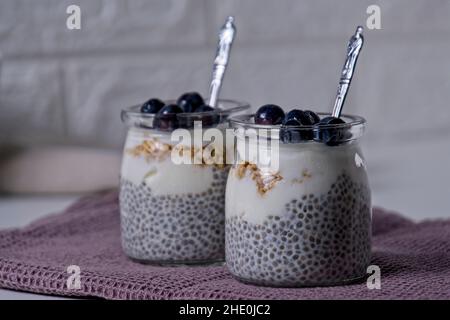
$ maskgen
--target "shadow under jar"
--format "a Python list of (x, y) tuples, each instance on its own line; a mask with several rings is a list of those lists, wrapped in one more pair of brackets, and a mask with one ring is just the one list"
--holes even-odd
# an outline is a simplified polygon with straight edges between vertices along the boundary
[[(322, 127), (290, 127), (255, 125), (251, 115), (233, 117), (230, 121), (236, 136), (235, 162), (230, 171), (226, 191), (226, 264), (230, 272), (238, 279), (244, 282), (260, 285), (290, 287), (335, 285), (353, 282), (365, 277), (366, 269), (370, 262), (371, 246), (371, 195), (363, 156), (358, 142), (364, 131), (365, 119), (355, 116), (341, 116), (347, 123)], [(333, 143), (326, 144), (322, 138), (333, 137)], [(309, 137), (306, 139), (284, 139), (288, 137)]]
[[(181, 140), (172, 141), (171, 136), (174, 129), (168, 130), (157, 129), (154, 114), (144, 114), (139, 112), (139, 105), (122, 110), (122, 119), (129, 128), (124, 148), (120, 178), (120, 191), (119, 200), (120, 206), (122, 246), (126, 255), (139, 262), (157, 264), (185, 264), (224, 261), (224, 220), (225, 186), (229, 168), (225, 163), (206, 164), (205, 145), (201, 142), (198, 147), (192, 140), (188, 142)], [(202, 121), (203, 128), (215, 128), (223, 130), (227, 127), (228, 116), (249, 108), (248, 104), (227, 100), (220, 100), (214, 112), (176, 114), (181, 128), (187, 128), (193, 138), (193, 121)], [(191, 157), (193, 164), (176, 164), (171, 157), (173, 152), (201, 158), (195, 160)], [(224, 147), (223, 155), (227, 154)]]

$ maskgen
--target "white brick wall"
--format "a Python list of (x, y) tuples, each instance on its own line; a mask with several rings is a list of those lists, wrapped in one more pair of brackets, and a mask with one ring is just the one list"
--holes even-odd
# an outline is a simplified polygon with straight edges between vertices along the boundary
[[(12, 55), (63, 54), (74, 55), (107, 52), (112, 50), (130, 52), (152, 48), (179, 46), (193, 47), (204, 44), (206, 40), (206, 22), (204, 18), (206, 14), (203, 0), (157, 0), (152, 1), (138, 0), (33, 0), (2, 0), (0, 4), (0, 30), (2, 50), (6, 54)], [(82, 29), (74, 31), (66, 29), (66, 7), (71, 4), (77, 4), (81, 7)]]
[(0, 121), (0, 143), (5, 143), (11, 141), (23, 144), (30, 144), (49, 141), (58, 142), (65, 131), (64, 124), (64, 108), (62, 96), (62, 86), (59, 65), (58, 61), (35, 61), (31, 60), (19, 61), (15, 60), (7, 61), (2, 64), (0, 84), (1, 88), (0, 95), (1, 102), (0, 107), (1, 112)]
[(128, 55), (124, 57), (108, 57), (101, 59), (85, 59), (81, 60), (71, 59), (64, 67), (65, 72), (66, 102), (67, 128), (68, 136), (83, 142), (93, 141), (94, 136), (97, 141), (110, 146), (121, 146), (124, 137), (125, 129), (120, 120), (120, 111), (123, 107), (142, 102), (151, 97), (160, 97), (165, 100), (178, 96), (180, 92), (185, 92), (194, 89), (205, 92), (209, 85), (209, 61), (213, 58), (199, 51), (194, 54), (150, 53), (143, 55)]
[[(450, 63), (450, 0), (348, 0), (344, 1), (310, 0), (150, 0), (1, 0), (0, 5), (0, 51), (4, 53), (3, 70), (0, 80), (0, 143), (11, 142), (19, 144), (60, 143), (89, 144), (120, 148), (126, 131), (119, 119), (119, 109), (154, 96), (164, 98), (175, 97), (186, 90), (197, 90), (205, 94), (208, 87), (210, 67), (215, 49), (217, 31), (228, 14), (235, 14), (238, 33), (223, 90), (223, 96), (250, 101), (255, 108), (266, 102), (278, 103), (288, 108), (295, 106), (320, 110), (330, 110), (344, 56), (346, 43), (356, 24), (365, 24), (367, 5), (376, 4), (381, 6), (382, 30), (365, 30), (366, 41), (344, 112), (361, 114), (369, 120), (369, 128), (365, 143), (376, 203), (416, 215), (431, 207), (431, 215), (450, 214), (445, 195), (449, 193), (450, 170), (446, 170), (450, 157)], [(82, 9), (82, 30), (72, 31), (66, 29), (66, 6), (77, 3)], [(423, 200), (422, 193), (427, 194), (427, 201)]]
[[(117, 147), (121, 145), (123, 133), (118, 122), (118, 113), (121, 107), (144, 100), (150, 96), (173, 97), (186, 90), (194, 89), (205, 92), (208, 86), (210, 65), (215, 49), (216, 31), (228, 14), (235, 14), (239, 32), (222, 95), (250, 101), (255, 106), (268, 102), (279, 103), (287, 107), (296, 106), (328, 110), (334, 96), (337, 78), (343, 61), (346, 41), (356, 25), (364, 22), (367, 16), (366, 9), (369, 4), (378, 3), (382, 10), (382, 30), (366, 31), (366, 42), (345, 111), (365, 114), (372, 126), (383, 125), (385, 130), (367, 138), (384, 140), (392, 138), (392, 134), (409, 135), (411, 128), (427, 131), (440, 130), (450, 122), (450, 113), (446, 112), (446, 95), (450, 90), (448, 54), (450, 49), (447, 39), (450, 34), (450, 1), (435, 1), (432, 6), (427, 0), (365, 1), (343, 1), (340, 5), (324, 0), (301, 2), (294, 0), (248, 0), (244, 1), (178, 0), (143, 1), (133, 0), (88, 0), (70, 1), (48, 0), (3, 0), (0, 4), (0, 49), (5, 56), (0, 91), (0, 106), (9, 111), (0, 121), (3, 139), (19, 116), (27, 126), (11, 138), (19, 142), (32, 135), (54, 142), (53, 133), (71, 142), (103, 144)], [(73, 3), (80, 5), (82, 12), (82, 30), (69, 31), (65, 26), (66, 6)], [(398, 118), (411, 109), (407, 124), (398, 123)], [(425, 121), (430, 110), (440, 114)], [(390, 117), (380, 117), (388, 112)]]

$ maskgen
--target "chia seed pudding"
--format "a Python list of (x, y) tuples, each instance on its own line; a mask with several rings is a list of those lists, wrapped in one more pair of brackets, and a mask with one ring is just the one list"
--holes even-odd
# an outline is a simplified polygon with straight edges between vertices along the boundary
[[(346, 132), (331, 145), (313, 137), (318, 136), (317, 127), (308, 128), (309, 132), (302, 132), (296, 136), (308, 137), (289, 142), (282, 138), (283, 126), (260, 126), (254, 123), (250, 115), (231, 119), (237, 137), (235, 163), (230, 171), (226, 191), (226, 263), (229, 270), (237, 279), (251, 284), (288, 287), (299, 286), (317, 286), (343, 284), (363, 278), (370, 261), (371, 243), (371, 196), (363, 157), (358, 140), (362, 133), (365, 120), (355, 116), (343, 116), (347, 123), (339, 127)], [(258, 139), (249, 139), (248, 129), (262, 129), (277, 133), (278, 140), (258, 133)], [(267, 160), (272, 160), (271, 148), (278, 148), (277, 168), (267, 166)], [(258, 147), (259, 156), (249, 155), (248, 150), (252, 147)], [(268, 141), (277, 142), (271, 145)]]
[[(171, 134), (178, 126), (167, 131), (167, 126), (162, 130), (156, 125), (152, 115), (140, 115), (135, 106), (122, 112), (122, 117), (129, 127), (124, 149), (120, 179), (120, 191), (119, 196), (121, 223), (122, 247), (127, 256), (140, 262), (156, 264), (185, 264), (224, 261), (224, 220), (225, 188), (229, 167), (223, 163), (213, 164), (205, 164), (204, 146), (200, 145), (200, 154), (193, 144), (184, 144), (172, 141)], [(176, 164), (172, 158), (172, 152), (192, 154), (201, 158), (200, 163), (186, 164)], [(221, 101), (218, 106), (231, 113), (235, 107), (245, 106), (231, 101)], [(211, 126), (221, 129), (225, 126), (226, 116), (220, 115)], [(210, 113), (206, 120), (211, 121)]]

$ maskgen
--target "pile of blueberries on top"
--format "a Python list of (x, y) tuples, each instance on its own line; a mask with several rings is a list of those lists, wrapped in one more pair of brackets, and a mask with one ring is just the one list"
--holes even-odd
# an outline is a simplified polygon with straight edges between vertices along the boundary
[[(291, 109), (286, 115), (281, 107), (273, 104), (268, 104), (260, 107), (254, 115), (254, 123), (264, 125), (281, 125), (280, 132), (280, 140), (285, 143), (295, 143), (313, 140), (318, 142), (322, 142), (328, 145), (333, 146), (340, 144), (352, 135), (347, 129), (339, 128), (329, 128), (330, 125), (337, 125), (346, 123), (342, 119), (330, 116), (325, 117), (321, 119), (317, 114), (309, 110)], [(322, 126), (328, 126), (325, 128)]]
[[(219, 114), (210, 113), (217, 110), (205, 104), (204, 100), (200, 94), (196, 92), (189, 92), (181, 95), (175, 104), (166, 104), (159, 99), (153, 98), (145, 102), (140, 109), (141, 113), (150, 114), (155, 114), (154, 122), (153, 124), (154, 128), (161, 130), (171, 130), (182, 127), (183, 128), (189, 128), (193, 126), (193, 121), (195, 120), (202, 121), (202, 126), (211, 126), (218, 123), (220, 119)], [(177, 115), (181, 113), (209, 113), (203, 116), (193, 119), (188, 117), (181, 118)]]
[[(328, 125), (336, 125), (345, 123), (342, 119), (330, 116), (325, 117), (321, 119), (317, 114), (311, 111), (294, 109), (285, 114), (282, 108), (273, 104), (268, 104), (260, 107), (254, 117), (255, 124), (268, 125), (281, 125), (280, 134), (281, 141), (285, 143), (295, 143), (312, 140), (324, 143), (331, 146), (337, 145), (352, 135), (346, 129), (330, 128), (321, 128), (321, 126)], [(153, 126), (157, 129), (166, 131), (178, 128), (189, 128), (193, 127), (194, 121), (201, 121), (204, 127), (216, 125), (220, 120), (219, 114), (213, 112), (218, 110), (207, 105), (201, 95), (196, 92), (188, 92), (181, 95), (175, 104), (166, 104), (159, 99), (153, 98), (145, 102), (140, 109), (141, 113), (150, 114), (155, 114)], [(177, 117), (182, 113), (205, 113), (205, 115), (198, 117)]]

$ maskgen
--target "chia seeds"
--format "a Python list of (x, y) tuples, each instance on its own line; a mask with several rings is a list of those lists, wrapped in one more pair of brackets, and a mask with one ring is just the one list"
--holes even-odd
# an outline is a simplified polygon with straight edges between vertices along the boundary
[(137, 185), (125, 179), (121, 178), (120, 191), (120, 196), (122, 243), (125, 253), (132, 258), (145, 262), (154, 263), (194, 263), (224, 260), (224, 206), (225, 188), (228, 170), (212, 167), (213, 173), (213, 182), (206, 192), (169, 195), (155, 195), (151, 187), (144, 183)]
[(262, 224), (253, 224), (236, 215), (226, 218), (226, 259), (227, 267), (234, 276), (245, 282), (263, 285), (280, 286), (298, 286), (329, 285), (343, 283), (363, 277), (370, 260), (371, 213), (370, 192), (366, 185), (353, 182), (348, 174), (343, 173), (325, 194), (309, 194), (286, 203), (283, 211), (267, 217)]

